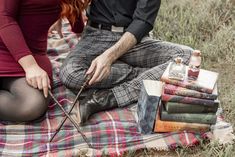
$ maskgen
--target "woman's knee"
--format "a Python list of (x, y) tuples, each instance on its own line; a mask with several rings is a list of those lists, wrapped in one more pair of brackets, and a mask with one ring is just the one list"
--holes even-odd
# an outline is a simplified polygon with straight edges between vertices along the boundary
[(48, 102), (46, 98), (41, 93), (36, 96), (31, 96), (31, 98), (29, 99), (24, 100), (21, 104), (21, 109), (19, 111), (19, 116), (22, 121), (31, 121), (36, 120), (41, 117), (46, 113), (48, 106)]

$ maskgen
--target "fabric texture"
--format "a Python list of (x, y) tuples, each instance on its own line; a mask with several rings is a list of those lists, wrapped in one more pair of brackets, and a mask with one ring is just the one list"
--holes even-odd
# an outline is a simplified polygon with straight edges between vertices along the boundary
[[(0, 124), (0, 156), (61, 156), (66, 157), (83, 155), (92, 156), (101, 156), (102, 154), (106, 154), (110, 156), (115, 156), (123, 154), (126, 151), (134, 151), (143, 148), (153, 148), (157, 150), (169, 150), (184, 146), (192, 146), (196, 145), (201, 141), (212, 137), (212, 133), (219, 130), (225, 135), (222, 137), (226, 137), (226, 128), (231, 127), (231, 125), (220, 123), (220, 125), (213, 127), (213, 131), (201, 134), (190, 132), (179, 132), (147, 135), (141, 135), (137, 128), (136, 104), (132, 107), (113, 110), (106, 112), (102, 112), (95, 115), (90, 119), (86, 126), (81, 128), (83, 132), (91, 143), (94, 149), (90, 149), (83, 140), (80, 134), (78, 134), (75, 127), (67, 120), (65, 124), (52, 143), (49, 143), (49, 139), (53, 134), (60, 123), (64, 116), (63, 112), (56, 106), (55, 102), (51, 101), (45, 119), (40, 123), (14, 124)], [(51, 36), (49, 40), (49, 48), (48, 52), (52, 61), (54, 81), (53, 90), (54, 95), (67, 111), (69, 110), (75, 97), (73, 93), (62, 85), (61, 81), (58, 76), (61, 65), (67, 55), (78, 41), (76, 34), (71, 34), (70, 29), (67, 24), (64, 31), (65, 37), (64, 39), (59, 39), (57, 35)], [(76, 106), (72, 114), (72, 118), (76, 118), (74, 113), (78, 112)], [(218, 122), (224, 121), (222, 117), (219, 115)], [(231, 130), (228, 131), (231, 138)], [(56, 44), (56, 48), (51, 48), (55, 46)]]
[(18, 60), (23, 57), (29, 55), (33, 55), (39, 66), (47, 72), (51, 79), (52, 73), (52, 69), (50, 61), (46, 55), (47, 45), (47, 35), (49, 27), (59, 18), (60, 12), (60, 4), (58, 0), (48, 0), (43, 3), (39, 0), (0, 0), (0, 64), (0, 77), (11, 76), (25, 76), (25, 73), (21, 66), (19, 65)]
[(93, 0), (95, 1), (91, 1), (90, 10), (88, 14), (90, 20), (97, 23), (104, 24), (112, 25), (120, 27), (125, 27), (127, 32), (129, 32), (133, 34), (136, 38), (138, 42), (152, 30), (154, 25), (154, 22), (156, 18), (158, 11), (160, 7), (161, 0), (127, 0), (129, 1), (123, 0), (115, 0), (117, 1), (112, 0), (106, 1), (108, 0)]
[[(91, 86), (91, 88), (96, 88), (100, 89), (107, 88), (111, 88), (115, 96), (119, 106), (122, 107), (130, 104), (134, 102), (137, 102), (139, 93), (141, 88), (142, 80), (147, 79), (159, 80), (166, 68), (170, 61), (172, 61), (177, 57), (181, 57), (184, 63), (188, 63), (192, 50), (192, 48), (185, 46), (168, 42), (161, 41), (152, 39), (150, 37), (146, 37), (141, 40), (141, 42), (135, 46), (117, 60), (111, 67), (111, 73), (107, 78), (96, 84)], [(88, 25), (85, 29), (80, 41), (76, 46), (72, 53), (70, 53), (68, 57), (65, 61), (61, 69), (60, 76), (65, 86), (71, 89), (79, 90), (79, 89), (83, 82), (85, 74), (91, 64), (92, 60), (101, 54), (117, 42), (120, 38), (122, 34), (104, 30), (97, 29), (89, 26)]]
[[(14, 77), (25, 76), (25, 72), (18, 62), (19, 59), (30, 54), (33, 55), (39, 66), (47, 72), (51, 79), (52, 73), (52, 69), (50, 61), (46, 55), (47, 45), (47, 36), (49, 27), (57, 20), (59, 19), (61, 9), (60, 6), (60, 0), (47, 0), (43, 2), (40, 0), (0, 0), (0, 77)], [(83, 20), (81, 15), (74, 24), (73, 31), (80, 33), (83, 29), (84, 25)]]

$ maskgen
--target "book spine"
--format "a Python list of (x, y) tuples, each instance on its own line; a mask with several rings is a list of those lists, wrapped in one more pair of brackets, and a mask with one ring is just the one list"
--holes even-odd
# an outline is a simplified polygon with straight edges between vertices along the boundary
[(154, 132), (162, 133), (163, 132), (169, 132), (186, 131), (203, 132), (208, 132), (210, 129), (210, 125), (206, 124), (194, 123), (176, 122), (172, 121), (164, 121), (157, 119), (156, 122), (156, 124), (154, 128)]
[(190, 113), (192, 114), (188, 113), (168, 113), (164, 110), (162, 110), (161, 113), (161, 120), (170, 121), (185, 122), (192, 123), (196, 123), (211, 124), (215, 124), (216, 122), (217, 116), (214, 114), (202, 114)]
[(167, 112), (170, 113), (216, 113), (216, 112), (218, 108), (218, 104), (212, 105), (213, 106), (197, 105), (187, 104), (177, 103), (169, 102), (164, 104)]
[(181, 96), (192, 97), (204, 99), (208, 99), (213, 100), (217, 99), (218, 95), (214, 94), (203, 93), (198, 91), (192, 90), (177, 86), (171, 85), (165, 85), (164, 89), (164, 93), (172, 95), (177, 95)]
[(162, 76), (161, 81), (162, 81), (166, 83), (182, 87), (189, 89), (195, 90), (197, 91), (211, 94), (213, 91), (213, 89), (209, 89), (204, 87), (201, 87), (196, 84), (191, 84), (187, 82), (181, 81), (170, 79), (163, 77)]
[(217, 103), (219, 102), (217, 102), (212, 100), (202, 99), (190, 97), (187, 97), (175, 95), (171, 95), (163, 93), (162, 96), (162, 101), (169, 102), (178, 102), (188, 104), (203, 105), (212, 106), (216, 104)]

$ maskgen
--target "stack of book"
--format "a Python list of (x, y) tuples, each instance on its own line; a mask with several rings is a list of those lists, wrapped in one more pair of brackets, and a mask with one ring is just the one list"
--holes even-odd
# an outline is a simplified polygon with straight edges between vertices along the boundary
[[(188, 80), (187, 75), (187, 71), (185, 78), (183, 81), (171, 79), (169, 77), (169, 66), (161, 77), (161, 81), (165, 83), (163, 87), (161, 98), (162, 101), (159, 109), (157, 114), (154, 128), (154, 132), (168, 132), (185, 130), (190, 131), (197, 131), (204, 132), (209, 130), (211, 124), (215, 124), (217, 119), (216, 112), (218, 108), (219, 104), (217, 86), (218, 73), (202, 69), (201, 69), (197, 80)], [(188, 68), (186, 67), (186, 72)]]

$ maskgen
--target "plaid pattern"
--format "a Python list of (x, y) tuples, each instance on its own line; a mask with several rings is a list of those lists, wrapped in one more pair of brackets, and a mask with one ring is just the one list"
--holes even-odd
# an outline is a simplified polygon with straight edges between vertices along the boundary
[[(187, 63), (190, 57), (192, 49), (188, 47), (176, 44), (154, 40), (149, 37), (145, 37), (142, 41), (133, 48), (127, 53), (122, 56), (117, 62), (112, 65), (111, 69), (111, 73), (109, 77), (98, 84), (94, 85), (93, 88), (111, 88), (115, 96), (118, 103), (121, 107), (125, 106), (137, 101), (141, 86), (142, 80), (147, 79), (159, 80), (166, 68), (170, 61), (179, 56), (183, 58), (184, 62)], [(84, 81), (83, 77), (86, 71), (89, 67), (93, 59), (102, 53), (109, 48), (119, 40), (122, 34), (109, 31), (101, 30), (87, 26), (82, 37), (80, 41), (72, 53), (70, 53), (63, 66), (61, 72), (61, 78), (65, 85), (70, 88), (74, 88), (78, 90)]]
[[(146, 136), (141, 135), (137, 128), (136, 109), (134, 108), (129, 108), (117, 109), (112, 111), (99, 113), (92, 117), (86, 126), (82, 127), (82, 130), (87, 137), (91, 142), (95, 149), (89, 149), (84, 141), (73, 125), (68, 120), (65, 124), (52, 143), (48, 143), (50, 138), (64, 116), (63, 112), (58, 108), (54, 102), (50, 102), (49, 108), (44, 120), (39, 123), (32, 123), (13, 125), (8, 125), (0, 124), (0, 156), (61, 156), (66, 157), (83, 155), (92, 156), (100, 156), (104, 154), (115, 156), (123, 154), (125, 151), (141, 149), (142, 148), (154, 148), (158, 150), (166, 150), (173, 149), (179, 146), (191, 146), (196, 144), (203, 139), (212, 137), (212, 133), (199, 134), (186, 132), (159, 134), (154, 134)], [(75, 96), (72, 92), (63, 86), (58, 76), (61, 65), (61, 63), (73, 45), (78, 42), (76, 35), (70, 33), (69, 29), (65, 29), (66, 39), (60, 40), (55, 37), (49, 39), (49, 53), (53, 65), (54, 79), (53, 93), (66, 110), (68, 111), (71, 106)], [(229, 127), (221, 124), (218, 128), (214, 128), (214, 130), (222, 129)], [(50, 46), (57, 44), (57, 49), (50, 48)], [(74, 116), (77, 109), (76, 107), (71, 115)]]

